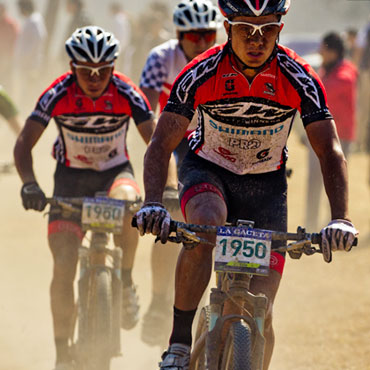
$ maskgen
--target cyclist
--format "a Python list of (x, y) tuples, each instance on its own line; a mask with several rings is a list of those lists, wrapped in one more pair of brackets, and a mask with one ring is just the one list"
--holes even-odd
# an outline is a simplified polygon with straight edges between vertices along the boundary
[[(53, 146), (53, 155), (57, 162), (54, 178), (54, 195), (70, 197), (93, 196), (98, 191), (108, 191), (110, 197), (129, 200), (137, 200), (140, 196), (128, 155), (126, 141), (129, 119), (133, 118), (138, 130), (145, 142), (149, 142), (155, 126), (153, 113), (145, 96), (132, 82), (128, 77), (114, 71), (114, 62), (119, 52), (119, 44), (114, 35), (97, 26), (88, 26), (75, 30), (65, 44), (70, 61), (71, 70), (54, 81), (41, 96), (18, 138), (14, 151), (15, 163), (23, 183), (21, 194), (24, 208), (42, 211), (46, 205), (44, 193), (37, 182), (32, 163), (32, 149), (53, 117), (60, 133)], [(54, 268), (51, 286), (51, 301), (56, 349), (56, 369), (69, 369), (71, 361), (69, 350), (69, 338), (72, 326), (74, 308), (73, 287), (77, 261), (77, 251), (83, 236), (79, 221), (67, 215), (49, 213), (48, 238), (54, 262)], [(138, 299), (131, 275), (138, 238), (138, 233), (124, 222), (123, 236), (116, 238), (115, 242), (124, 249), (124, 258), (122, 262), (123, 298), (122, 327), (130, 330), (138, 321)]]
[[(224, 25), (229, 40), (223, 45), (214, 47), (192, 61), (177, 78), (172, 88), (169, 100), (161, 116), (145, 156), (144, 167), (145, 203), (136, 216), (140, 234), (151, 233), (159, 236), (162, 242), (166, 242), (169, 231), (170, 215), (161, 202), (167, 171), (167, 162), (170, 155), (182, 139), (196, 111), (198, 124), (189, 141), (190, 149), (181, 166), (179, 177), (181, 206), (186, 220), (191, 223), (218, 225), (241, 218), (254, 220), (256, 227), (283, 231), (287, 230), (287, 191), (285, 169), (287, 157), (287, 139), (296, 111), (300, 112), (309, 140), (320, 161), (326, 189), (331, 206), (332, 220), (322, 231), (324, 259), (330, 262), (332, 249), (350, 250), (357, 231), (349, 220), (347, 203), (348, 193), (346, 164), (335, 129), (335, 124), (327, 107), (325, 94), (322, 84), (312, 68), (293, 51), (278, 44), (278, 38), (283, 25), (281, 18), (289, 10), (290, 0), (218, 0), (220, 10), (226, 18)], [(191, 343), (191, 326), (201, 296), (211, 277), (212, 248), (205, 244), (191, 250), (182, 249), (177, 262), (173, 329), (168, 350), (162, 356), (161, 369), (188, 369)], [(266, 340), (264, 368), (268, 368), (273, 349), (272, 308), (284, 267), (284, 255), (272, 252), (269, 277), (254, 276), (251, 286), (252, 293), (263, 293), (270, 299), (264, 333)], [(208, 236), (209, 241), (215, 242), (214, 238)]]
[(21, 129), (18, 116), (18, 111), (14, 103), (1, 85), (0, 86), (0, 115), (3, 116), (8, 123), (12, 131), (17, 135), (20, 133)]
[[(217, 7), (209, 0), (183, 0), (175, 6), (173, 13), (173, 19), (176, 29), (177, 38), (168, 41), (152, 49), (148, 57), (141, 76), (140, 87), (149, 100), (151, 107), (155, 111), (159, 104), (159, 112), (163, 110), (169, 96), (170, 89), (176, 77), (188, 62), (215, 44), (217, 29), (220, 25), (221, 18)], [(160, 248), (152, 248), (151, 260), (152, 268), (152, 299), (148, 310), (143, 319), (142, 333), (142, 340), (151, 345), (159, 345), (158, 338), (160, 332), (167, 337), (166, 323), (170, 322), (169, 318), (171, 314), (171, 303), (172, 299), (169, 291), (168, 278), (173, 275), (175, 263), (179, 250), (173, 245), (167, 245)], [(179, 206), (177, 188), (166, 187), (163, 196), (164, 203), (168, 209), (173, 210), (173, 217), (177, 219), (182, 218)], [(174, 151), (178, 168), (188, 150), (187, 136), (188, 132)]]

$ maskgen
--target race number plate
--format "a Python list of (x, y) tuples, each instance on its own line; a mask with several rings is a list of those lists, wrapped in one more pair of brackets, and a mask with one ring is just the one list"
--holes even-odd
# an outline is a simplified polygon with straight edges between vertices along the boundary
[(122, 230), (124, 211), (124, 201), (105, 197), (97, 197), (95, 198), (84, 198), (82, 213), (82, 226), (83, 230), (91, 230), (103, 232), (110, 232), (118, 235)]
[(214, 271), (241, 273), (245, 273), (268, 276), (269, 271), (270, 258), (271, 250), (271, 232), (265, 230), (242, 227), (219, 227), (217, 233)]

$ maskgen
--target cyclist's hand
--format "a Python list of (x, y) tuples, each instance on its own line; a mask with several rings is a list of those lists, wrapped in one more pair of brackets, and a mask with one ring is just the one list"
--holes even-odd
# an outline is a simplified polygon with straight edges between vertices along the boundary
[(342, 250), (346, 251), (350, 251), (352, 247), (354, 240), (358, 233), (353, 224), (349, 221), (341, 219), (336, 219), (331, 221), (328, 225), (321, 230), (322, 241), (321, 245), (324, 259), (327, 262), (331, 262), (332, 258), (332, 251)]
[(21, 194), (23, 205), (26, 210), (33, 209), (39, 211), (43, 211), (46, 205), (46, 198), (44, 193), (36, 182), (34, 181), (23, 184), (21, 191)]
[(136, 213), (137, 225), (139, 232), (142, 237), (145, 233), (151, 233), (155, 235), (159, 235), (160, 239), (163, 244), (166, 243), (170, 232), (170, 220), (171, 222), (170, 214), (162, 204), (157, 202), (149, 202), (144, 204), (140, 210)]
[(165, 187), (163, 195), (163, 202), (165, 207), (170, 211), (174, 211), (179, 209), (179, 199), (178, 190), (174, 188), (170, 187)]

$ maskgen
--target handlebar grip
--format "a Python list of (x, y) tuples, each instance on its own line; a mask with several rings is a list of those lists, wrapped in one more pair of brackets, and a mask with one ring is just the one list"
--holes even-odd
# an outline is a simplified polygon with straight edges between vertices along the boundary
[[(311, 240), (312, 244), (316, 244), (321, 245), (321, 234), (319, 233), (315, 233), (311, 234)], [(356, 237), (353, 242), (352, 246), (357, 246), (358, 242), (358, 238)]]
[[(172, 232), (176, 232), (177, 228), (177, 222), (172, 220), (171, 219), (170, 228), (170, 233)], [(131, 221), (131, 226), (135, 228), (138, 228), (137, 221), (137, 217), (135, 216), (134, 215)]]

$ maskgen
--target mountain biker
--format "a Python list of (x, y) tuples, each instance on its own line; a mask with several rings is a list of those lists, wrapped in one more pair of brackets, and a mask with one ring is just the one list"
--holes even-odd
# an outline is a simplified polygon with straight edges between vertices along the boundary
[[(188, 62), (215, 44), (217, 29), (221, 24), (221, 18), (217, 7), (209, 0), (183, 0), (175, 6), (173, 13), (173, 21), (176, 28), (176, 39), (172, 39), (153, 48), (150, 52), (142, 72), (140, 83), (140, 87), (149, 100), (151, 106), (154, 112), (159, 107), (159, 112), (162, 111), (168, 99), (171, 87), (176, 77)], [(161, 332), (167, 337), (166, 323), (170, 323), (171, 309), (171, 303), (172, 299), (169, 291), (168, 278), (174, 274), (175, 263), (179, 250), (172, 244), (152, 249), (151, 259), (152, 269), (152, 299), (147, 312), (144, 316), (141, 336), (143, 341), (151, 345), (159, 345), (158, 337)], [(181, 214), (179, 206), (177, 188), (167, 187), (164, 192), (163, 201), (167, 208), (173, 211), (173, 217), (181, 219)], [(184, 137), (174, 151), (178, 168), (188, 150), (187, 137), (190, 131)]]
[[(324, 181), (331, 207), (332, 221), (322, 229), (324, 259), (329, 263), (332, 250), (350, 250), (357, 231), (350, 221), (348, 214), (348, 189), (346, 164), (335, 129), (335, 124), (327, 107), (325, 93), (321, 82), (311, 67), (293, 51), (278, 44), (277, 40), (283, 25), (281, 18), (289, 10), (290, 0), (219, 0), (218, 5), (225, 18), (224, 25), (229, 40), (223, 45), (214, 47), (192, 61), (176, 79), (167, 104), (159, 119), (155, 132), (145, 155), (144, 168), (145, 202), (136, 216), (140, 234), (151, 233), (159, 236), (162, 242), (166, 242), (169, 231), (170, 215), (161, 202), (167, 171), (167, 162), (170, 155), (182, 139), (195, 112), (198, 117), (198, 124), (189, 141), (190, 150), (183, 161), (179, 174), (180, 200), (185, 219), (190, 223), (220, 225), (240, 219), (254, 220), (256, 227), (283, 231), (287, 230), (287, 190), (285, 168), (287, 157), (287, 139), (296, 111), (300, 112), (309, 140), (320, 161)], [(192, 322), (201, 296), (210, 279), (212, 258), (212, 248), (205, 244), (191, 250), (182, 249), (179, 257), (176, 270), (174, 316), (173, 327), (168, 350), (162, 355), (161, 369), (171, 370), (188, 369), (190, 356)], [(264, 332), (266, 340), (264, 368), (268, 368), (273, 350), (274, 336), (272, 325), (272, 307), (284, 267), (285, 256), (275, 252), (271, 256), (269, 277), (255, 276), (251, 283), (251, 293), (264, 293), (270, 299)], [(209, 241), (216, 242), (214, 237), (206, 236)]]
[[(153, 113), (145, 96), (128, 77), (114, 71), (114, 62), (119, 52), (119, 44), (114, 35), (97, 26), (88, 26), (76, 29), (64, 45), (70, 59), (70, 70), (55, 80), (40, 97), (34, 110), (28, 118), (23, 129), (18, 138), (14, 151), (15, 163), (23, 184), (21, 194), (24, 208), (42, 211), (46, 206), (45, 195), (38, 184), (33, 168), (32, 150), (52, 118), (56, 121), (59, 133), (53, 147), (53, 155), (57, 162), (54, 178), (54, 196), (76, 197), (94, 196), (97, 191), (108, 191), (110, 197), (134, 201), (140, 197), (139, 189), (135, 180), (127, 149), (126, 138), (130, 118), (133, 118), (137, 128), (144, 141), (148, 143), (155, 127)], [(53, 213), (51, 208), (48, 229), (48, 239), (54, 262), (53, 278), (51, 285), (51, 302), (56, 350), (56, 369), (71, 369), (71, 360), (69, 350), (69, 341), (74, 309), (73, 285), (76, 269), (78, 248), (84, 235), (81, 229), (80, 220), (68, 215)], [(123, 300), (122, 327), (126, 329), (132, 329), (137, 324), (139, 304), (131, 274), (138, 240), (138, 233), (128, 226), (129, 222), (124, 222), (123, 235), (115, 238), (115, 243), (124, 249), (124, 258), (122, 262)]]
[(14, 133), (14, 134), (18, 135), (20, 133), (21, 129), (18, 116), (18, 111), (13, 101), (12, 101), (7, 93), (1, 85), (0, 86), (0, 115), (4, 117), (4, 119), (8, 122), (9, 126)]

